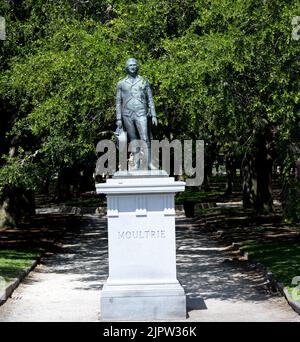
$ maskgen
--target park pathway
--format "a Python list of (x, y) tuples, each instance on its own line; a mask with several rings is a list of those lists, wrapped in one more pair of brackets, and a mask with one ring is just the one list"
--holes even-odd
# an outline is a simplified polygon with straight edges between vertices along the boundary
[[(60, 251), (44, 260), (23, 282), (4, 305), (0, 306), (0, 321), (100, 321), (99, 307), (100, 295), (100, 290), (108, 274), (107, 257), (107, 243), (106, 220), (93, 215), (82, 216), (79, 227), (69, 231), (65, 237)], [(190, 221), (184, 218), (177, 218), (177, 251), (178, 277), (185, 289), (187, 295), (188, 315), (188, 321), (294, 321), (300, 322), (300, 317), (291, 309), (283, 298), (268, 293), (264, 277), (250, 267), (242, 266), (238, 263), (230, 262), (226, 251), (220, 247), (198, 228), (193, 226)]]

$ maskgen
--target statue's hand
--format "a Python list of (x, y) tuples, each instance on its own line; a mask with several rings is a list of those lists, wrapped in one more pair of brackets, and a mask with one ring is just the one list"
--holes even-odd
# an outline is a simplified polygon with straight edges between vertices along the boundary
[(117, 126), (120, 130), (122, 127), (122, 120), (117, 120), (116, 123)]
[(155, 126), (157, 126), (157, 118), (156, 117), (152, 117), (152, 124)]

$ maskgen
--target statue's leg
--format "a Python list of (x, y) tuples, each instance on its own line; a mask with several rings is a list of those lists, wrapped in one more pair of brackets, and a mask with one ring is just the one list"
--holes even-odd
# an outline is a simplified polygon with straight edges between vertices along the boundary
[(138, 134), (138, 132), (133, 119), (132, 116), (123, 116), (123, 123), (127, 132), (130, 144), (131, 143), (132, 150), (134, 151), (129, 151), (132, 153), (133, 157), (134, 165), (134, 169), (139, 169), (140, 167), (140, 160), (139, 153), (137, 150), (137, 146), (133, 143), (138, 139), (139, 139), (137, 132)]
[(123, 123), (128, 135), (129, 141), (131, 142), (133, 140), (138, 139), (137, 133), (133, 119), (129, 116), (123, 116)]
[(145, 152), (147, 159), (147, 165), (148, 169), (156, 169), (156, 167), (152, 164), (151, 155), (151, 145), (148, 132), (148, 120), (146, 115), (141, 116), (137, 117), (136, 122), (137, 129), (141, 140), (142, 140), (146, 143), (147, 147), (147, 151), (145, 151)]

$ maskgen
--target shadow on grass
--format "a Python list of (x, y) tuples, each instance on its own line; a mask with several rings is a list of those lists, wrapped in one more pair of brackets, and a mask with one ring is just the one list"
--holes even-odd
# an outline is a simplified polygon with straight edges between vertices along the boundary
[(203, 231), (210, 233), (214, 239), (226, 245), (236, 242), (241, 245), (243, 250), (249, 254), (250, 258), (260, 262), (266, 266), (268, 270), (272, 272), (275, 278), (280, 281), (285, 285), (289, 285), (293, 277), (300, 275), (300, 241), (299, 230), (297, 227), (287, 224), (283, 220), (282, 216), (278, 213), (257, 216), (256, 213), (250, 210), (244, 210), (241, 208), (216, 208), (211, 209), (204, 214), (194, 219), (193, 224)]
[(276, 279), (282, 282), (286, 286), (290, 285), (292, 279), (296, 276), (300, 276), (300, 239), (298, 238), (296, 239), (280, 241), (269, 241), (265, 242), (261, 241), (251, 241), (246, 243), (242, 246), (242, 250), (248, 252), (250, 257), (259, 261), (265, 265), (268, 269), (268, 270), (272, 272)]

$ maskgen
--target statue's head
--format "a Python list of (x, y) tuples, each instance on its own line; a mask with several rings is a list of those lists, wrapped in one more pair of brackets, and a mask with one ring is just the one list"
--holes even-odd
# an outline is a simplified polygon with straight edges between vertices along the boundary
[(130, 75), (134, 75), (137, 74), (139, 68), (137, 60), (134, 58), (129, 58), (126, 62), (125, 68), (126, 72), (130, 74)]

